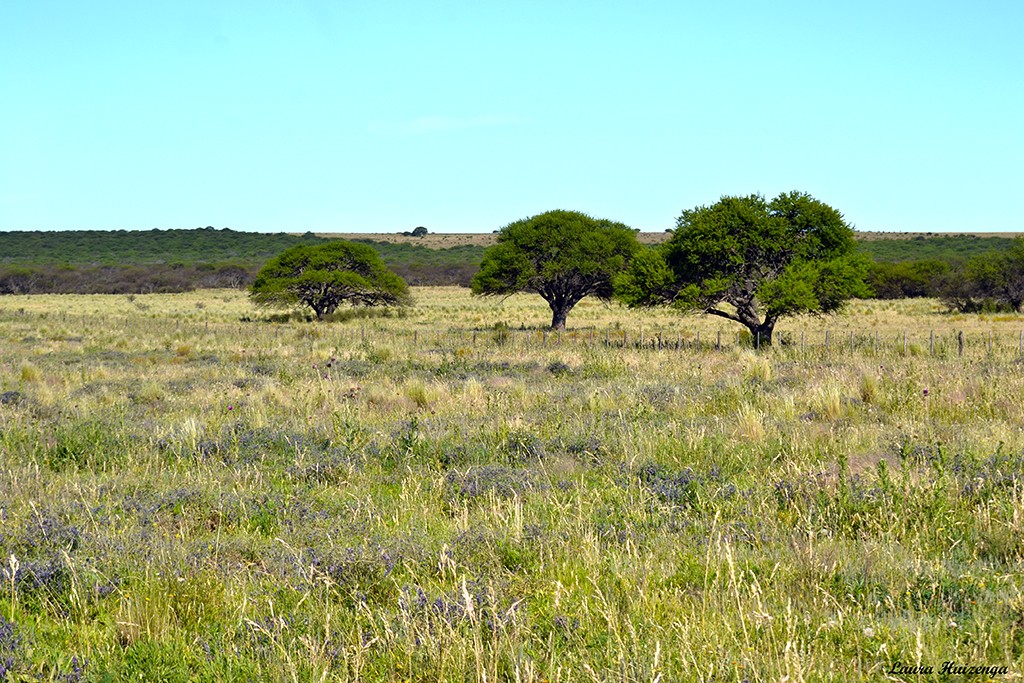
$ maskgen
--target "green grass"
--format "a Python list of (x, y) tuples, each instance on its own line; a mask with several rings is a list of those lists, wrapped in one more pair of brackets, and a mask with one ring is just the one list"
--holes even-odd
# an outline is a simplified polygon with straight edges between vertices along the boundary
[[(270, 322), (236, 291), (123, 297), (4, 297), (0, 305), (0, 618), (0, 660), (10, 680), (314, 680), (453, 681), (476, 680), (879, 680), (895, 663), (940, 665), (945, 661), (1022, 669), (1024, 470), (1024, 386), (1016, 347), (1024, 317), (939, 316), (933, 302), (858, 302), (842, 317), (780, 324), (798, 342), (760, 354), (734, 346), (735, 330), (714, 320), (626, 310), (586, 301), (569, 317), (569, 334), (544, 334), (547, 310), (538, 298), (476, 299), (459, 289), (420, 289), (416, 307), (400, 315), (354, 318), (330, 325)], [(949, 343), (960, 328), (969, 335), (964, 357)], [(930, 353), (928, 329), (945, 342)]]

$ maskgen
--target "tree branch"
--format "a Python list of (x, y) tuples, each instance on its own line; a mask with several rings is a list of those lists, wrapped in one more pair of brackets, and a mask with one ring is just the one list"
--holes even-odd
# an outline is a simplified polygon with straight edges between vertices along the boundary
[(738, 322), (745, 325), (746, 323), (738, 317), (725, 311), (715, 308), (707, 308), (704, 312), (708, 314), (713, 315), (719, 316), (735, 322)]

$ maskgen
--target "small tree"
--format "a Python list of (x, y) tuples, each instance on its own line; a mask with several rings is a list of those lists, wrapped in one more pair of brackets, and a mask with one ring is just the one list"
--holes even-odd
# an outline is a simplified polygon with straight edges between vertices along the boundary
[(855, 255), (854, 233), (838, 211), (804, 193), (789, 192), (768, 202), (760, 195), (725, 197), (711, 207), (699, 207), (682, 213), (672, 237), (658, 250), (649, 250), (634, 260), (632, 268), (616, 280), (616, 294), (630, 306), (672, 305), (683, 310), (702, 312), (742, 323), (760, 344), (771, 345), (775, 325), (780, 318), (806, 313), (821, 314), (837, 311), (849, 298), (871, 294), (864, 281), (868, 260)]
[(1008, 250), (977, 255), (960, 264), (938, 283), (938, 296), (950, 309), (966, 313), (987, 310), (1012, 310), (1019, 313), (1024, 307), (1024, 238), (1016, 238)]
[(509, 295), (519, 292), (537, 293), (547, 302), (552, 312), (552, 329), (565, 329), (567, 315), (576, 304), (586, 296), (595, 296), (607, 300), (612, 296), (612, 277), (625, 268), (640, 247), (633, 230), (622, 224), (572, 211), (554, 210), (509, 224), (499, 231), (496, 244), (485, 252), (481, 266), (471, 283), (473, 293), (479, 295)]
[(411, 236), (417, 237), (421, 238), (426, 236), (428, 233), (428, 229), (423, 226), (418, 226), (411, 231)]
[(260, 271), (250, 289), (250, 297), (257, 305), (279, 307), (310, 306), (319, 320), (334, 312), (340, 304), (347, 302), (352, 305), (377, 306), (400, 305), (408, 302), (408, 287), (402, 279), (387, 269), (374, 249), (367, 245), (338, 240), (318, 245), (300, 245), (290, 248), (268, 262)]

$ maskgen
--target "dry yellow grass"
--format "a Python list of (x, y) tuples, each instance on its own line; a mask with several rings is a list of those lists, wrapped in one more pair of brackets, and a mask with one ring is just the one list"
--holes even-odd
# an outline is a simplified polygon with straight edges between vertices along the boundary
[[(43, 575), (58, 567), (44, 594), (25, 579), (3, 605), (33, 649), (17, 653), (22, 671), (49, 671), (51, 653), (88, 653), (89, 675), (133, 671), (132, 679), (213, 680), (357, 680), (483, 680), (564, 681), (585, 680), (712, 680), (880, 680), (893, 661), (909, 662), (919, 648), (931, 658), (1019, 667), (1022, 657), (1014, 639), (1022, 605), (1024, 386), (1017, 346), (1023, 316), (949, 316), (932, 301), (855, 302), (838, 317), (790, 319), (779, 326), (792, 342), (762, 353), (735, 344), (736, 325), (714, 318), (583, 302), (571, 315), (567, 334), (545, 333), (548, 311), (539, 297), (479, 298), (460, 288), (416, 288), (416, 306), (401, 313), (329, 323), (272, 321), (239, 291), (206, 291), (181, 295), (0, 297), (0, 432), (3, 551)], [(963, 359), (949, 343), (959, 329), (969, 336)]]

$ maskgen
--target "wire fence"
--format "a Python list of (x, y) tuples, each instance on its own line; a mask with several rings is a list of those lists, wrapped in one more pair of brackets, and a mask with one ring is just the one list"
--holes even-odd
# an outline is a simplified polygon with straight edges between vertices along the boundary
[(1024, 330), (1011, 333), (1005, 331), (911, 330), (876, 332), (839, 331), (777, 331), (771, 343), (747, 332), (659, 330), (591, 329), (564, 331), (499, 329), (397, 330), (364, 329), (342, 331), (342, 338), (362, 343), (388, 341), (398, 343), (405, 342), (422, 349), (463, 350), (610, 349), (661, 352), (720, 352), (738, 349), (751, 349), (765, 353), (816, 358), (844, 355), (885, 356), (923, 356), (941, 358), (985, 358), (1024, 359)]
[[(39, 315), (42, 320), (59, 320), (72, 330), (98, 326), (109, 331), (145, 326), (148, 332), (183, 339), (196, 334), (230, 334), (255, 344), (269, 337), (286, 344), (290, 338), (342, 347), (370, 344), (389, 344), (433, 351), (526, 351), (542, 349), (599, 349), (659, 352), (721, 352), (745, 348), (788, 357), (818, 359), (842, 356), (903, 356), (943, 358), (1024, 360), (1024, 329), (1012, 331), (1005, 327), (985, 331), (954, 329), (908, 329), (888, 328), (878, 331), (850, 330), (777, 330), (771, 343), (744, 330), (716, 329), (626, 329), (619, 326), (558, 331), (536, 328), (519, 329), (501, 326), (491, 328), (419, 327), (388, 319), (323, 325), (160, 318), (134, 318), (126, 316), (75, 315), (62, 312), (55, 315)], [(19, 311), (12, 317), (29, 317)]]

